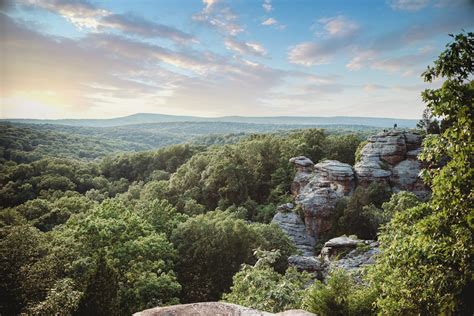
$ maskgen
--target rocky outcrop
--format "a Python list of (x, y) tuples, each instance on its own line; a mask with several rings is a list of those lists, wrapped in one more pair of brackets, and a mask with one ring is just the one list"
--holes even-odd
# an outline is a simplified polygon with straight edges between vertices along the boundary
[(305, 256), (312, 256), (314, 252), (315, 239), (309, 235), (307, 231), (306, 226), (302, 220), (299, 215), (292, 211), (294, 207), (292, 203), (288, 203), (282, 205), (278, 207), (278, 212), (273, 218), (272, 222), (277, 224), (289, 237), (293, 242), (298, 250)]
[[(317, 238), (326, 233), (331, 229), (331, 219), (333, 215), (335, 205), (340, 198), (350, 194), (355, 187), (355, 180), (354, 173), (351, 166), (334, 160), (326, 160), (314, 165), (308, 158), (302, 157), (298, 157), (289, 161), (296, 165), (296, 175), (292, 184), (292, 192), (295, 197), (295, 201), (303, 210), (307, 232), (310, 237)], [(303, 168), (298, 162), (306, 162)]]
[(201, 303), (185, 304), (163, 307), (158, 307), (135, 313), (134, 316), (206, 316), (210, 315), (233, 316), (269, 316), (273, 315), (284, 316), (315, 316), (315, 314), (300, 310), (290, 310), (275, 314), (244, 307), (239, 305), (221, 302), (205, 302)]
[(309, 236), (316, 239), (320, 238), (331, 230), (331, 225), (336, 203), (340, 199), (351, 194), (357, 186), (367, 186), (371, 183), (376, 182), (385, 184), (395, 193), (403, 190), (412, 192), (423, 200), (429, 195), (429, 191), (423, 183), (419, 175), (420, 171), (424, 167), (417, 158), (422, 140), (421, 136), (415, 132), (400, 130), (392, 130), (387, 132), (383, 132), (368, 138), (367, 143), (360, 152), (360, 159), (353, 168), (349, 165), (335, 160), (325, 160), (315, 165), (308, 157), (300, 156), (289, 160), (295, 165), (296, 173), (291, 186), (295, 201), (303, 210), (306, 229)]
[(322, 260), (320, 256), (305, 256), (296, 255), (288, 257), (288, 265), (295, 267), (300, 271), (304, 271), (313, 273), (317, 276), (322, 276), (327, 268), (326, 261)]
[(290, 163), (294, 165), (296, 170), (294, 179), (291, 185), (291, 191), (293, 195), (297, 195), (301, 192), (299, 191), (308, 184), (310, 178), (312, 177), (314, 169), (314, 163), (308, 158), (303, 156), (299, 156), (290, 159)]
[(330, 271), (334, 269), (340, 268), (356, 276), (359, 274), (360, 269), (375, 262), (375, 256), (380, 253), (379, 244), (377, 241), (369, 240), (362, 240), (352, 237), (341, 236), (341, 237), (334, 238), (325, 243), (320, 255), (326, 264), (326, 268), (323, 272), (327, 274)]
[(326, 242), (319, 255), (315, 256), (291, 256), (288, 260), (289, 265), (295, 267), (300, 271), (305, 271), (313, 273), (317, 279), (324, 279), (331, 270), (339, 268), (343, 269), (357, 276), (361, 268), (374, 263), (375, 257), (380, 251), (378, 242), (370, 240), (361, 240), (354, 237), (341, 236), (333, 239)]
[(397, 192), (403, 190), (412, 192), (422, 199), (424, 199), (429, 195), (429, 191), (424, 185), (419, 175), (420, 171), (424, 167), (416, 157), (419, 153), (422, 140), (421, 136), (415, 132), (400, 130), (392, 130), (369, 137), (368, 142), (363, 148), (360, 153), (360, 159), (354, 167), (357, 179), (359, 185), (366, 186), (373, 182), (381, 182), (386, 184), (392, 188), (393, 192)]

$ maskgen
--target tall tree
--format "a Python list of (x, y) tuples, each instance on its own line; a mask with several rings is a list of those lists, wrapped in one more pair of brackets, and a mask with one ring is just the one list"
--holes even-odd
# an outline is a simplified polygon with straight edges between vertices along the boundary
[(462, 33), (452, 37), (455, 39), (423, 75), (426, 81), (431, 82), (438, 78), (445, 81), (440, 89), (428, 89), (423, 92), (423, 98), (433, 115), (440, 117), (447, 123), (446, 128), (441, 134), (428, 136), (424, 142), (424, 148), (421, 158), (430, 164), (424, 175), (432, 190), (432, 197), (430, 201), (410, 209), (396, 213), (393, 219), (382, 231), (380, 238), (383, 251), (372, 273), (372, 284), (379, 289), (380, 293), (377, 304), (383, 314), (463, 314), (470, 315), (474, 312), (473, 303), (473, 243), (474, 193), (473, 189), (474, 175), (473, 162), (474, 158), (473, 127), (474, 111), (474, 85), (472, 80), (474, 73), (474, 33)]

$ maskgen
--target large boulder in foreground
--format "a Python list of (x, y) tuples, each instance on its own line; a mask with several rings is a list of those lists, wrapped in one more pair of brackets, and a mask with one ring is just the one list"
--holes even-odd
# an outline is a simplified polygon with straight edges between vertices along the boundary
[(291, 310), (275, 314), (241, 306), (239, 305), (221, 302), (205, 302), (201, 303), (184, 304), (164, 307), (158, 307), (135, 313), (134, 316), (206, 316), (210, 315), (233, 316), (269, 316), (273, 315), (286, 316), (315, 316), (315, 314), (300, 310)]

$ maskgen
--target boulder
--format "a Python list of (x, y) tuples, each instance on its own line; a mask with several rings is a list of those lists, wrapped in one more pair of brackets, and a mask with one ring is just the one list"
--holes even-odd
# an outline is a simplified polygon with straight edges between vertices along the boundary
[(375, 262), (376, 255), (380, 253), (379, 243), (375, 241), (364, 241), (364, 243), (355, 248), (351, 250), (347, 253), (342, 255), (336, 260), (329, 260), (325, 272), (335, 269), (340, 268), (354, 275), (357, 275), (359, 271), (363, 268), (368, 265), (374, 264)]
[(157, 307), (132, 314), (135, 316), (204, 316), (212, 315), (231, 316), (269, 316), (273, 315), (286, 316), (315, 316), (315, 314), (300, 310), (290, 310), (280, 313), (274, 314), (234, 304), (219, 302), (204, 302), (200, 303), (185, 304), (162, 307)]
[(375, 258), (378, 253), (380, 253), (379, 244), (377, 241), (369, 240), (361, 240), (353, 237), (342, 236), (334, 238), (325, 243), (318, 258), (323, 269), (321, 273), (321, 276), (324, 280), (331, 270), (338, 269), (342, 269), (356, 276), (356, 281), (362, 281), (358, 277), (362, 268), (375, 262)]
[(310, 256), (303, 256), (296, 255), (288, 257), (288, 265), (295, 267), (299, 271), (305, 271), (313, 273), (320, 275), (326, 268), (326, 263), (320, 257)]
[(345, 236), (341, 236), (336, 238), (331, 239), (325, 243), (321, 251), (321, 255), (325, 260), (330, 260), (334, 258), (338, 258), (342, 255), (348, 253), (355, 248), (360, 245), (364, 245), (364, 241), (354, 238)]
[(278, 207), (278, 212), (273, 218), (272, 222), (277, 224), (289, 237), (293, 242), (297, 249), (304, 255), (310, 256), (314, 255), (314, 248), (315, 242), (314, 238), (309, 235), (306, 229), (306, 225), (304, 223), (301, 219), (300, 216), (292, 211), (293, 207), (292, 203), (288, 203)]

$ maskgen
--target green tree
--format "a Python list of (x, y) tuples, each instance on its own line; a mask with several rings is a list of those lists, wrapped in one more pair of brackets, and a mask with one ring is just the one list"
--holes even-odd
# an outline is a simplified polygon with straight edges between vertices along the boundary
[(474, 145), (472, 134), (474, 130), (473, 119), (474, 86), (471, 79), (474, 73), (474, 33), (462, 33), (454, 36), (454, 40), (427, 71), (423, 75), (426, 81), (430, 82), (437, 78), (445, 80), (440, 89), (428, 89), (423, 92), (423, 98), (431, 112), (437, 117), (442, 117), (446, 124), (446, 128), (441, 134), (429, 136), (425, 139), (421, 158), (430, 164), (430, 168), (425, 171), (425, 179), (431, 185), (432, 197), (430, 201), (404, 211), (396, 212), (391, 222), (385, 226), (380, 235), (382, 254), (370, 274), (371, 284), (380, 292), (376, 303), (382, 314), (470, 314), (474, 312), (472, 297), (474, 296), (473, 275), (473, 228), (472, 221), (474, 209), (473, 204), (473, 174)]
[(304, 309), (322, 316), (328, 316), (375, 315), (374, 304), (375, 292), (368, 287), (356, 283), (351, 275), (341, 269), (333, 271), (328, 275), (326, 284), (318, 280), (306, 291), (302, 305)]
[(46, 239), (43, 233), (32, 227), (27, 225), (7, 227), (0, 230), (0, 274), (2, 277), (0, 284), (0, 314), (11, 315), (19, 314), (26, 306), (30, 302), (30, 298), (25, 293), (23, 286), (27, 281), (26, 274), (32, 265), (46, 255), (47, 251), (47, 246)]
[(241, 269), (233, 278), (233, 283), (230, 293), (224, 294), (223, 300), (228, 302), (269, 312), (275, 313), (290, 309), (295, 309), (300, 308), (305, 288), (311, 282), (311, 274), (304, 272), (297, 272), (295, 268), (288, 268), (284, 274), (280, 274), (273, 269), (272, 265), (280, 255), (278, 251), (265, 251), (257, 250), (256, 255), (258, 259), (257, 263), (253, 266), (244, 264)]
[(111, 268), (102, 254), (100, 254), (96, 264), (96, 268), (90, 275), (87, 281), (87, 285), (83, 295), (78, 305), (77, 311), (73, 314), (78, 315), (118, 315), (119, 311), (118, 290), (119, 292), (118, 276), (116, 272)]
[(276, 225), (249, 224), (236, 213), (217, 211), (213, 211), (190, 218), (184, 223), (180, 224), (174, 232), (171, 239), (178, 252), (178, 260), (175, 271), (177, 272), (179, 282), (183, 287), (182, 296), (183, 302), (190, 302), (218, 300), (224, 292), (228, 290), (232, 282), (232, 277), (239, 269), (241, 264), (255, 262), (253, 255), (253, 249), (260, 247), (265, 250), (279, 249), (284, 256), (276, 263), (280, 270), (285, 270), (287, 256), (293, 254), (294, 248), (288, 238)]

